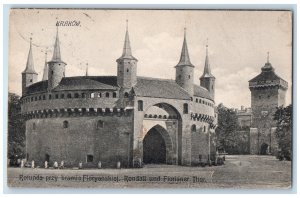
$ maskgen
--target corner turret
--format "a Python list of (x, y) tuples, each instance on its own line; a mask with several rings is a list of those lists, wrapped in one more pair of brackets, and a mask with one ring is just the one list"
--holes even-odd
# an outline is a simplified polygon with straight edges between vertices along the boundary
[(128, 20), (125, 22), (127, 22), (125, 38), (122, 56), (115, 61), (118, 63), (117, 76), (117, 82), (120, 87), (124, 89), (129, 89), (133, 87), (136, 84), (137, 80), (137, 64), (138, 60), (133, 56), (132, 55), (129, 37), (128, 28)]
[(176, 70), (176, 83), (188, 92), (191, 97), (194, 95), (194, 66), (190, 61), (188, 49), (186, 39), (186, 28), (184, 28), (184, 37), (182, 49), (180, 58), (179, 63), (175, 66)]
[(66, 63), (62, 61), (61, 57), (60, 48), (59, 37), (58, 32), (58, 28), (57, 31), (54, 47), (53, 56), (51, 60), (51, 61), (48, 62), (48, 90), (51, 90), (57, 86), (65, 75), (65, 69)]
[(212, 75), (209, 62), (208, 51), (208, 44), (206, 44), (206, 54), (204, 70), (203, 74), (200, 78), (200, 85), (208, 90), (212, 98), (214, 99), (215, 93), (215, 77)]

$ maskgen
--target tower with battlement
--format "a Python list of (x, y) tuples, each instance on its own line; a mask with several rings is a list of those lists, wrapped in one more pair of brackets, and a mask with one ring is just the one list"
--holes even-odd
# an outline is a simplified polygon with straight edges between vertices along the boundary
[(272, 119), (277, 107), (285, 105), (285, 99), (286, 91), (288, 87), (288, 83), (276, 74), (275, 70), (269, 61), (269, 54), (267, 61), (261, 69), (261, 73), (249, 81), (249, 88), (251, 92), (251, 100), (252, 118), (252, 122), (250, 130), (250, 154), (276, 154), (277, 148), (277, 144), (275, 134), (276, 126), (276, 122)]

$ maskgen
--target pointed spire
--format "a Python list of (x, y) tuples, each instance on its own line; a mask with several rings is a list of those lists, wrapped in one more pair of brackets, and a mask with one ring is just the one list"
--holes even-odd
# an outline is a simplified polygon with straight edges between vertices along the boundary
[(88, 73), (88, 63), (86, 63), (86, 72), (85, 76), (89, 76)]
[(58, 31), (58, 27), (57, 25), (57, 30), (55, 42), (54, 47), (53, 56), (51, 61), (56, 62), (62, 62), (61, 58), (60, 47), (59, 38)]
[(267, 53), (267, 61), (263, 67), (262, 66), (262, 71), (274, 71), (274, 69), (269, 61), (270, 55), (269, 50)]
[(26, 67), (24, 71), (22, 72), (25, 73), (32, 73), (37, 74), (34, 69), (33, 55), (32, 52), (32, 37), (30, 37), (30, 47), (27, 60)]
[(206, 46), (206, 55), (205, 62), (204, 71), (202, 77), (214, 77), (211, 73), (210, 64), (209, 64), (208, 49), (208, 39), (207, 37)]
[(47, 49), (46, 47), (45, 54), (45, 63), (43, 72), (43, 76), (42, 81), (48, 80), (48, 72), (47, 57)]
[(178, 62), (177, 66), (188, 66), (195, 67), (191, 64), (190, 60), (188, 50), (186, 39), (186, 26), (184, 29), (184, 37), (182, 49), (179, 64)]
[(137, 60), (136, 58), (132, 56), (130, 41), (129, 37), (128, 28), (128, 20), (126, 20), (126, 31), (124, 44), (123, 48), (123, 52), (121, 57), (118, 59), (125, 59), (123, 58), (129, 59), (133, 59)]

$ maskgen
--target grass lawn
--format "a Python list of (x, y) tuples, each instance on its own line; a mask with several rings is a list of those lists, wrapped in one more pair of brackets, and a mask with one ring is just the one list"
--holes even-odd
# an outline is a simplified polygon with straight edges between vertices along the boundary
[(143, 168), (139, 169), (89, 169), (79, 170), (65, 169), (59, 170), (38, 168), (34, 169), (28, 168), (8, 168), (7, 173), (7, 177), (8, 186), (13, 187), (19, 187), (66, 188), (70, 187), (77, 188), (211, 188), (264, 189), (276, 188), (277, 189), (287, 189), (291, 187), (291, 162), (287, 161), (279, 161), (273, 156), (240, 155), (234, 156), (226, 156), (225, 165), (221, 166), (201, 167), (192, 167), (168, 165), (147, 165)]

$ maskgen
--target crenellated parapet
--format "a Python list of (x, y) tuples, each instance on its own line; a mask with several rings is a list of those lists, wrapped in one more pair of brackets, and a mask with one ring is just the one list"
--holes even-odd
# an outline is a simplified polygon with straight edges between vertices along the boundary
[(92, 116), (119, 116), (117, 117), (126, 116), (130, 116), (132, 111), (131, 109), (121, 108), (62, 108), (60, 109), (45, 109), (32, 111), (23, 113), (23, 117), (27, 120), (32, 119), (47, 118), (68, 117)]
[(196, 121), (211, 123), (213, 123), (215, 119), (214, 117), (209, 115), (198, 113), (191, 113), (191, 120)]

